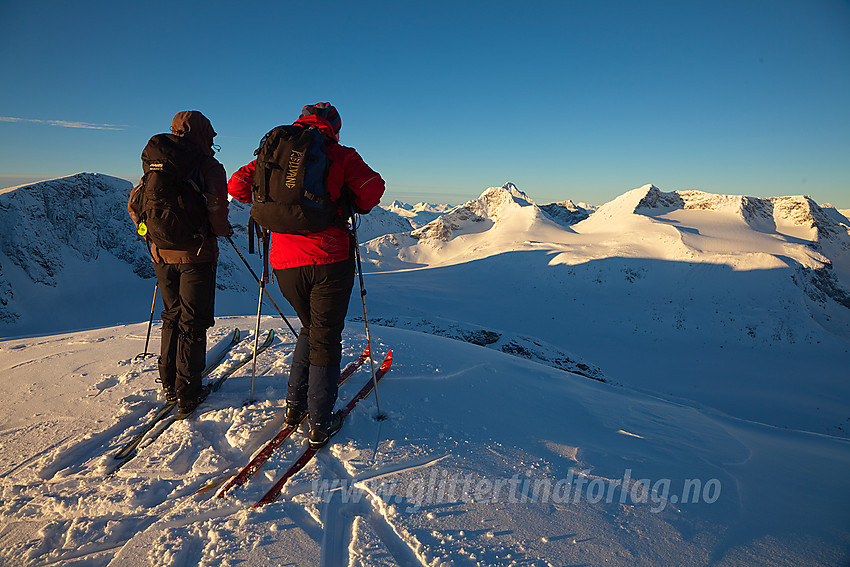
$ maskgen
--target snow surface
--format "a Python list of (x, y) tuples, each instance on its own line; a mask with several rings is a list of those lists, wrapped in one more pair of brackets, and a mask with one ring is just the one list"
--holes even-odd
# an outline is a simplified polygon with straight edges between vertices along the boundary
[[(114, 454), (157, 407), (156, 358), (134, 359), (144, 348), (152, 282), (134, 273), (133, 239), (107, 250), (103, 219), (80, 232), (106, 250), (84, 256), (85, 247), (62, 241), (60, 270), (47, 261), (28, 266), (24, 240), (9, 237), (6, 220), (14, 209), (24, 227), (36, 226), (23, 208), (0, 200), (2, 247), (0, 283), (6, 282), (6, 318), (0, 325), (0, 394), (8, 401), (0, 425), (0, 565), (140, 566), (145, 565), (434, 565), (846, 565), (850, 560), (850, 383), (850, 317), (847, 225), (806, 197), (759, 199), (639, 187), (573, 224), (557, 218), (509, 183), (414, 229), (374, 238), (363, 246), (374, 351), (394, 350), (394, 366), (380, 385), (380, 406), (390, 419), (378, 422), (374, 396), (359, 405), (331, 446), (290, 483), (280, 501), (257, 510), (251, 507), (300, 451), (301, 436), (288, 440), (252, 482), (223, 499), (193, 491), (240, 468), (280, 427), (293, 337), (277, 316), (263, 316), (261, 327), (277, 329), (276, 343), (258, 359), (254, 404), (247, 405), (251, 365), (238, 372), (189, 420), (176, 424), (115, 475), (107, 478)], [(249, 335), (255, 326), (256, 290), (239, 259), (222, 244), (217, 324), (210, 332), (211, 351), (237, 327)], [(344, 339), (344, 359), (355, 357), (365, 344), (359, 293), (354, 292)], [(362, 369), (341, 389), (341, 403), (349, 399), (370, 376)], [(84, 294), (92, 273), (103, 274), (103, 288)], [(230, 359), (251, 350), (250, 335)], [(107, 291), (112, 292), (127, 309), (116, 310)], [(117, 199), (127, 187), (116, 182), (114, 191)], [(247, 213), (235, 205), (232, 219)]]

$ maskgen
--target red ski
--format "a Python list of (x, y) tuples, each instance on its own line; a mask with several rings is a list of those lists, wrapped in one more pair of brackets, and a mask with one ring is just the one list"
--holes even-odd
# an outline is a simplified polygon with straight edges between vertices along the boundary
[[(255, 475), (274, 452), (292, 433), (296, 431), (304, 419), (296, 425), (285, 425), (276, 436), (269, 441), (251, 460), (241, 471), (231, 478), (229, 482), (218, 492), (217, 497), (224, 497), (227, 491), (234, 487), (243, 485)], [(359, 357), (347, 365), (340, 374), (337, 384), (341, 386), (350, 376), (362, 366), (370, 356), (368, 345)], [(206, 485), (196, 492), (205, 492), (226, 481), (222, 481), (213, 485)]]
[[(254, 506), (255, 508), (273, 502), (279, 497), (283, 490), (284, 486), (288, 481), (292, 477), (303, 469), (322, 448), (318, 448), (308, 447), (304, 452), (290, 467), (284, 474), (272, 487)], [(344, 420), (353, 410), (357, 403), (369, 395), (374, 388), (376, 383), (389, 371), (392, 363), (392, 351), (389, 351), (380, 367), (375, 373), (374, 381), (371, 376), (369, 380), (344, 408), (338, 412)]]

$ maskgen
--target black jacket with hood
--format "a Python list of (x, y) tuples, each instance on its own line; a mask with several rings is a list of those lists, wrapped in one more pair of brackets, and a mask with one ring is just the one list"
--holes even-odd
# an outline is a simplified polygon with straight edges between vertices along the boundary
[(219, 251), (216, 236), (230, 236), (232, 232), (228, 218), (228, 205), (227, 178), (223, 167), (214, 156), (213, 139), (216, 134), (209, 120), (199, 111), (179, 111), (173, 118), (171, 128), (172, 134), (183, 137), (191, 141), (200, 149), (203, 156), (200, 169), (204, 180), (204, 189), (207, 205), (210, 233), (199, 250), (170, 250), (157, 248), (155, 244), (151, 243), (151, 253), (154, 262), (172, 264), (213, 262), (217, 260)]

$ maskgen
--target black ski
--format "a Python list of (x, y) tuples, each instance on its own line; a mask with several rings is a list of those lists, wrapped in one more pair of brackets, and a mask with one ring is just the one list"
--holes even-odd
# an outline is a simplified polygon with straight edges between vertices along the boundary
[[(106, 476), (112, 476), (128, 462), (132, 460), (137, 454), (136, 450), (141, 443), (144, 436), (147, 432), (154, 428), (157, 422), (161, 422), (169, 415), (176, 405), (176, 403), (168, 403), (155, 416), (156, 421), (149, 425), (138, 440), (134, 438), (135, 444), (129, 452), (122, 449), (123, 456), (116, 456), (120, 461)], [(212, 383), (211, 388), (211, 392), (218, 391), (226, 380), (242, 367), (253, 359), (253, 351), (246, 354), (234, 364), (230, 366), (226, 372)], [(176, 417), (170, 417), (150, 438), (148, 445), (154, 442), (169, 428), (178, 420)], [(273, 343), (274, 337), (274, 330), (269, 330), (263, 342), (258, 346), (257, 351), (258, 355), (269, 347)]]
[[(161, 421), (169, 415), (176, 405), (176, 402), (166, 402), (161, 407), (148, 422), (139, 433), (135, 436), (115, 455), (114, 459), (126, 459), (138, 446), (143, 440), (146, 435), (150, 431)], [(222, 362), (231, 349), (239, 343), (242, 337), (239, 329), (237, 327), (231, 336), (231, 340), (218, 356), (215, 357), (207, 366), (202, 373), (202, 377), (206, 376)]]

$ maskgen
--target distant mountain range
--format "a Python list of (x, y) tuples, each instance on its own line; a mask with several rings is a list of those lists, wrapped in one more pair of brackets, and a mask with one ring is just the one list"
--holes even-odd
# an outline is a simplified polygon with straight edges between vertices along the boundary
[[(693, 191), (663, 192), (651, 184), (629, 192), (600, 207), (582, 207), (568, 200), (540, 206), (512, 184), (487, 189), (480, 197), (457, 207), (423, 203), (411, 205), (395, 201), (360, 218), (358, 232), (368, 270), (382, 271), (454, 265), (515, 251), (549, 250), (552, 264), (575, 265), (602, 258), (645, 258), (730, 265), (735, 270), (789, 268), (796, 284), (815, 302), (829, 301), (850, 308), (850, 271), (848, 259), (850, 221), (837, 209), (819, 206), (808, 197), (779, 197), (771, 199), (717, 195)], [(0, 195), (0, 324), (4, 335), (86, 327), (102, 323), (102, 310), (92, 310), (72, 298), (97, 297), (118, 321), (143, 319), (153, 274), (144, 244), (138, 241), (125, 209), (130, 182), (101, 174), (81, 174), (5, 190)], [(244, 313), (251, 303), (248, 291), (256, 285), (229, 243), (220, 239), (219, 304), (223, 313)], [(249, 207), (233, 201), (230, 220), (236, 228), (235, 243), (244, 248)]]

